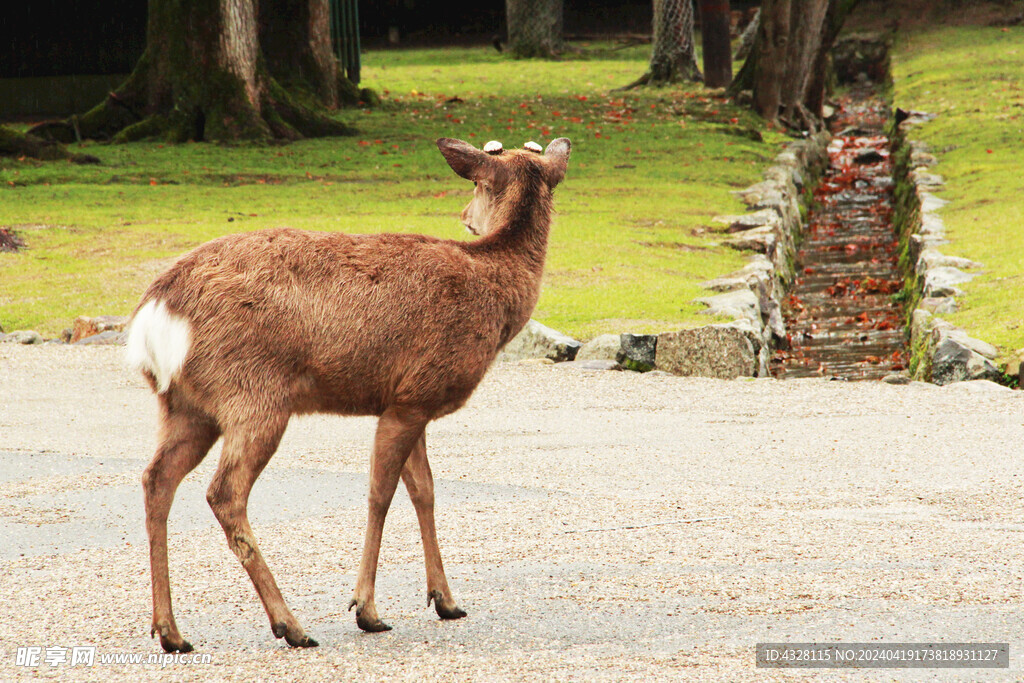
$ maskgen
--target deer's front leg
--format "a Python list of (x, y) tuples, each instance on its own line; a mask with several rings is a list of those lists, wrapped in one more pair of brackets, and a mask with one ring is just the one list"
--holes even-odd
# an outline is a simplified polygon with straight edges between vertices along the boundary
[(443, 619), (458, 619), (466, 616), (466, 612), (460, 609), (453, 598), (445, 575), (437, 538), (434, 517), (434, 489), (432, 475), (426, 453), (425, 434), (421, 434), (413, 448), (402, 472), (402, 477), (416, 510), (420, 528), (426, 566), (428, 605), (433, 601), (436, 612)]
[(378, 616), (374, 598), (375, 579), (384, 522), (401, 473), (412, 449), (423, 433), (427, 421), (418, 412), (397, 408), (388, 408), (378, 422), (370, 470), (368, 504), (368, 518), (363, 552), (354, 594), (349, 609), (356, 607), (357, 624), (363, 631), (376, 632), (391, 630)]

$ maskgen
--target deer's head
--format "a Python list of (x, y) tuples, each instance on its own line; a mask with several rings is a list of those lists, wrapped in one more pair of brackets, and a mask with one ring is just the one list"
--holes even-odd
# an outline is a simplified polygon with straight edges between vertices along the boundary
[(482, 151), (461, 140), (442, 138), (437, 141), (437, 145), (451, 167), (458, 175), (474, 182), (475, 186), (473, 197), (461, 214), (462, 221), (470, 232), (477, 235), (485, 235), (493, 230), (495, 217), (510, 186), (517, 183), (523, 186), (529, 179), (540, 177), (549, 192), (564, 178), (571, 146), (567, 138), (556, 139), (544, 150), (536, 143), (526, 143), (522, 149), (505, 150), (499, 141), (488, 142)]

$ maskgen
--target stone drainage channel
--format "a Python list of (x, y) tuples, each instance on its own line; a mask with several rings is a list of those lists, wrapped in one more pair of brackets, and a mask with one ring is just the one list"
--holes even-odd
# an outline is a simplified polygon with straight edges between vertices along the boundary
[(797, 257), (793, 284), (782, 306), (788, 338), (772, 359), (771, 372), (776, 378), (833, 377), (852, 380), (877, 379), (904, 370), (907, 363), (902, 306), (893, 297), (903, 289), (904, 278), (898, 266), (898, 239), (893, 227), (893, 169), (888, 138), (882, 133), (888, 112), (884, 102), (866, 95), (856, 94), (844, 102), (832, 125), (833, 138), (828, 148), (829, 166), (817, 189)]

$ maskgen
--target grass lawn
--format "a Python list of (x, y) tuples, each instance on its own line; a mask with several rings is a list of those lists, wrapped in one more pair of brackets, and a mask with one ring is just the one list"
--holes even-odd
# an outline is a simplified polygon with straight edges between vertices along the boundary
[(894, 63), (895, 101), (898, 106), (936, 113), (937, 119), (912, 131), (912, 137), (928, 143), (941, 162), (934, 170), (945, 177), (946, 186), (938, 195), (952, 202), (940, 212), (946, 224), (950, 243), (939, 248), (945, 253), (969, 258), (984, 263), (983, 273), (961, 287), (967, 294), (959, 300), (961, 311), (945, 317), (972, 335), (997, 345), (1005, 359), (1024, 346), (1024, 189), (1021, 147), (1024, 140), (1024, 29), (962, 26), (917, 30), (899, 35)]
[(381, 108), (338, 114), (361, 130), (357, 137), (315, 140), (280, 146), (185, 144), (84, 145), (104, 163), (93, 167), (0, 159), (0, 226), (13, 227), (29, 245), (21, 254), (0, 254), (0, 323), (6, 331), (31, 328), (51, 337), (70, 325), (75, 315), (128, 314), (152, 277), (181, 253), (202, 242), (227, 233), (284, 225), (307, 229), (356, 232), (405, 231), (469, 240), (457, 217), (473, 188), (451, 172), (433, 143), (438, 136), (460, 137), (480, 146), (492, 138), (513, 146), (565, 136), (573, 142), (568, 178), (556, 193), (556, 216), (543, 292), (534, 318), (584, 340), (604, 332), (669, 330), (708, 322), (692, 299), (705, 293), (698, 283), (741, 267), (746, 256), (716, 244), (718, 236), (705, 230), (712, 215), (744, 210), (729, 191), (754, 183), (785, 140), (748, 111), (726, 105), (698, 86), (610, 93), (645, 70), (649, 47), (613, 50), (610, 45), (584, 45), (582, 54), (560, 62), (514, 61), (485, 47), (371, 52), (364, 56), (364, 83), (384, 94)]

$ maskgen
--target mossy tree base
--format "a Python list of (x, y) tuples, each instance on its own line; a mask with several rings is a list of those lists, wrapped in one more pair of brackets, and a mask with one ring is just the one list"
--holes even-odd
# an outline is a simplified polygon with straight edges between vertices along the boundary
[(682, 71), (674, 68), (670, 69), (649, 70), (636, 80), (624, 86), (614, 89), (616, 91), (624, 91), (646, 86), (664, 86), (682, 82), (702, 82), (703, 78), (699, 70), (695, 68)]
[(354, 135), (355, 129), (328, 116), (325, 109), (298, 89), (290, 92), (265, 73), (261, 74), (264, 85), (256, 103), (250, 103), (239, 83), (232, 83), (229, 77), (220, 96), (202, 97), (202, 87), (192, 101), (179, 97), (174, 107), (153, 107), (145, 100), (150, 91), (145, 72), (149, 68), (141, 62), (133, 74), (101, 103), (77, 119), (40, 124), (29, 132), (47, 139), (64, 143), (74, 142), (76, 138), (113, 141), (118, 143), (155, 139), (171, 142), (200, 141), (241, 141), (296, 140), (308, 137)]
[[(40, 125), (30, 132), (62, 143), (84, 138), (125, 142), (147, 139), (159, 139), (174, 142), (193, 141), (294, 140), (302, 138), (354, 134), (354, 129), (328, 116), (328, 107), (336, 106), (337, 63), (329, 52), (329, 32), (324, 1), (308, 0), (318, 19), (318, 28), (292, 38), (290, 32), (275, 42), (273, 33), (258, 31), (256, 4), (253, 0), (150, 0), (146, 49), (129, 78), (98, 105), (77, 119)], [(260, 33), (271, 47), (287, 41), (299, 53), (302, 40), (316, 47), (316, 59), (299, 60), (304, 68), (285, 69), (281, 76), (292, 81), (287, 88), (277, 81), (267, 64), (294, 65), (274, 51), (264, 54)]]

